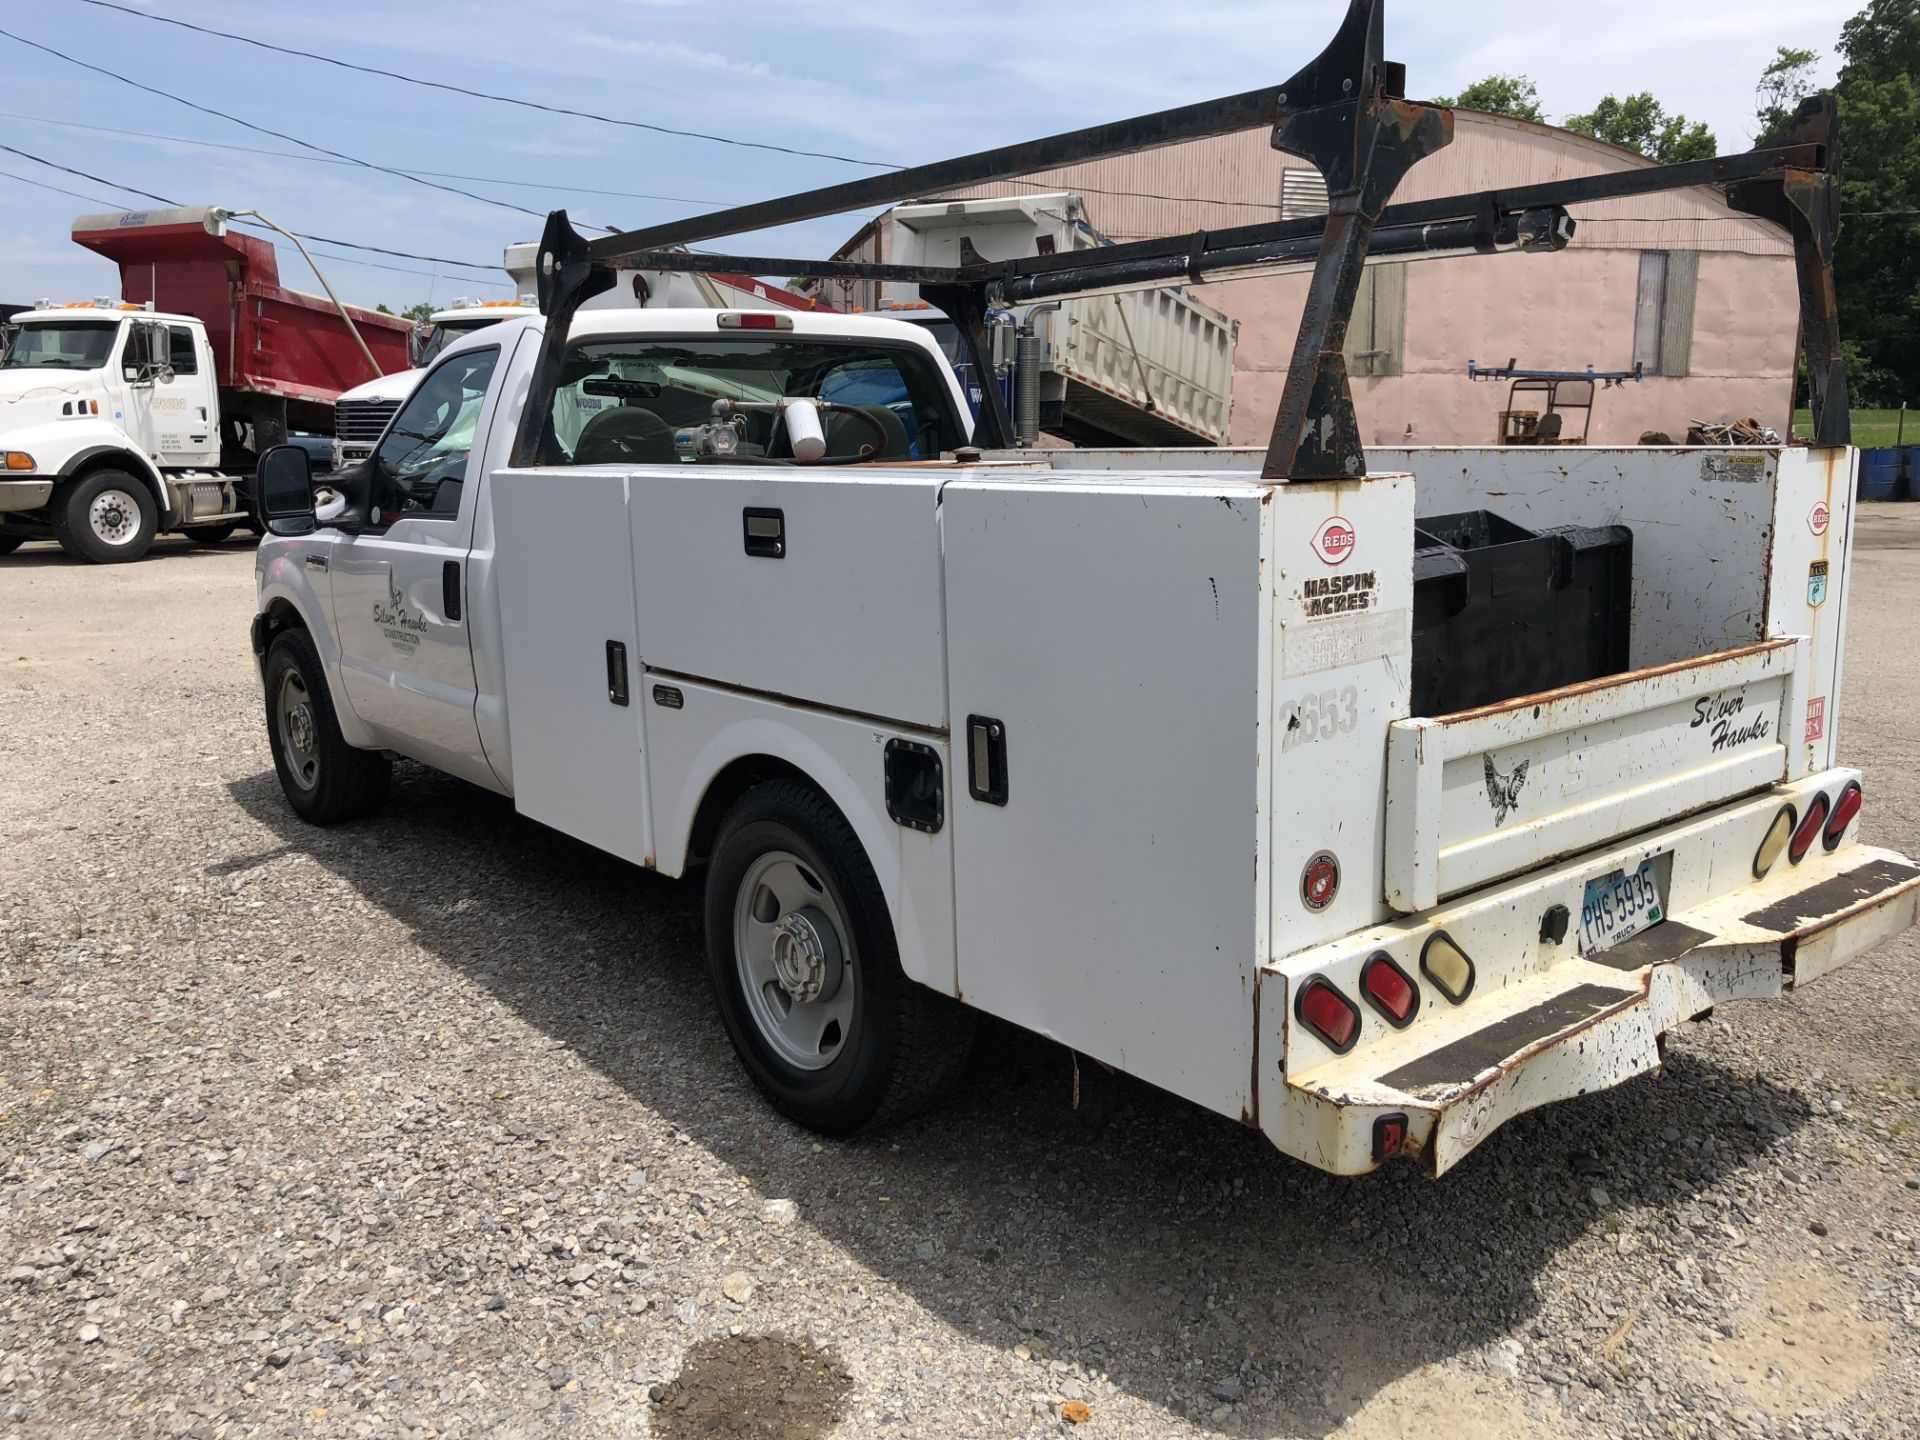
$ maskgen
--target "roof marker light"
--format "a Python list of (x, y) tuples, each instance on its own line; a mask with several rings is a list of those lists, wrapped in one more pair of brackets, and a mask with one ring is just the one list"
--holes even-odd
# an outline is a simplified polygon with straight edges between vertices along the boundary
[(1445, 931), (1436, 931), (1423, 946), (1420, 958), (1420, 968), (1451, 1003), (1459, 1005), (1469, 997), (1475, 982), (1475, 968), (1471, 959)]
[(1854, 781), (1845, 786), (1834, 803), (1832, 812), (1825, 826), (1823, 840), (1824, 849), (1829, 852), (1835, 850), (1841, 842), (1847, 829), (1861, 810), (1863, 802), (1861, 782)]
[(1782, 806), (1775, 816), (1755, 854), (1751, 871), (1756, 879), (1764, 878), (1784, 850), (1796, 827), (1798, 816), (1795, 806), (1789, 803)]
[(1297, 1017), (1335, 1052), (1344, 1054), (1353, 1047), (1359, 1036), (1361, 1017), (1353, 1002), (1322, 977), (1314, 976), (1298, 990), (1295, 1008)]

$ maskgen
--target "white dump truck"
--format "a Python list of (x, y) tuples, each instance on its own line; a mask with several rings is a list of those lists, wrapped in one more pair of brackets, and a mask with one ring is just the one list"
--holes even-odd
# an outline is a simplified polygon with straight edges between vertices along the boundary
[(73, 239), (120, 264), (123, 298), (39, 305), (11, 316), (12, 334), (0, 354), (0, 555), (38, 537), (56, 539), (71, 555), (97, 563), (139, 559), (163, 531), (215, 543), (252, 519), (251, 489), (256, 452), (285, 440), (290, 426), (331, 428), (333, 397), (388, 364), (405, 362), (405, 326), (396, 319), (282, 288), (272, 245), (231, 228), (231, 213), (210, 207), (81, 216), (74, 222)]
[[(1001, 388), (1020, 442), (1032, 445), (1043, 433), (1081, 445), (1224, 445), (1229, 437), (1237, 323), (1179, 286), (1163, 286), (999, 309), (991, 316), (998, 355), (992, 376), (975, 377), (953, 322), (927, 301), (913, 282), (892, 280), (824, 287), (852, 308), (926, 326), (939, 338), (979, 407), (978, 385), (989, 382)], [(841, 250), (905, 267), (957, 265), (965, 242), (984, 260), (1070, 254), (1111, 244), (1091, 225), (1081, 196), (1062, 192), (899, 205), (878, 216)]]
[[(321, 824), (376, 808), (395, 753), (511, 796), (519, 812), (643, 867), (704, 877), (708, 958), (722, 1020), (753, 1079), (787, 1115), (838, 1134), (904, 1114), (955, 1073), (975, 1009), (998, 1015), (1261, 1130), (1285, 1153), (1344, 1174), (1410, 1155), (1443, 1172), (1512, 1115), (1658, 1069), (1662, 1035), (1720, 1003), (1804, 986), (1914, 922), (1920, 867), (1858, 840), (1863, 778), (1838, 755), (1855, 453), (1844, 449), (1450, 450), (1373, 454), (1369, 474), (1333, 485), (1272, 483), (1250, 457), (965, 450), (968, 411), (946, 358), (923, 329), (873, 317), (601, 309), (573, 317), (549, 405), (523, 411), (547, 337), (539, 320), (509, 321), (447, 347), (370, 458), (317, 510), (297, 451), (267, 456), (255, 630), (274, 763), (292, 808)], [(864, 401), (877, 376), (905, 403)]]

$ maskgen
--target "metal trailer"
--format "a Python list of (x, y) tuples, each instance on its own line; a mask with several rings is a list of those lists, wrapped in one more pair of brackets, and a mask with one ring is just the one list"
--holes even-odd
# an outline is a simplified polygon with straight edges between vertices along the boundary
[[(1448, 111), (1406, 100), (1401, 68), (1380, 59), (1381, 0), (1355, 0), (1328, 52), (1287, 82), (1238, 96), (592, 242), (552, 216), (538, 264), (544, 328), (519, 320), (463, 347), (501, 349), (454, 507), (387, 528), (365, 502), (340, 524), (321, 519), (298, 478), (282, 538), (262, 548), (255, 646), (279, 698), (276, 762), (376, 769), (381, 748), (414, 755), (510, 793), (520, 811), (668, 875), (707, 865), (708, 955), (731, 1037), (760, 1085), (792, 1115), (844, 1132), (952, 1067), (961, 1016), (879, 1043), (854, 1000), (878, 985), (885, 1015), (929, 1017), (927, 989), (1011, 1020), (1259, 1129), (1286, 1153), (1344, 1174), (1405, 1156), (1444, 1172), (1513, 1115), (1658, 1069), (1662, 1035), (1727, 999), (1780, 996), (1915, 923), (1920, 866), (1859, 841), (1863, 782), (1837, 755), (1854, 472), (1830, 272), (1838, 158), (1825, 97), (1747, 155), (1392, 207), (1398, 177), (1450, 137)], [(957, 320), (976, 364), (988, 359), (987, 310), (1032, 299), (1307, 266), (1315, 273), (1270, 444), (1238, 455), (957, 450), (942, 461), (811, 468), (768, 457), (554, 466), (555, 405), (575, 341), (649, 332), (645, 319), (578, 313), (628, 265), (911, 281)], [(1574, 201), (1710, 182), (1795, 236), (1815, 447), (1363, 451), (1352, 417), (1341, 343), (1368, 256), (1556, 248)], [(1330, 215), (1056, 255), (925, 268), (676, 254), (667, 247), (1256, 124), (1327, 176)], [(1483, 666), (1484, 693), (1441, 714), (1418, 713), (1417, 682), (1450, 658), (1422, 636), (1423, 598), (1470, 600), (1482, 578), (1552, 599), (1585, 557), (1618, 555), (1624, 528), (1633, 553), (1591, 592), (1606, 659), (1535, 694)], [(727, 997), (745, 984), (836, 1054), (781, 1072), (775, 1034)], [(314, 750), (312, 692), (326, 685), (341, 727)], [(660, 332), (727, 334), (725, 316), (660, 318)], [(976, 439), (1006, 445), (1006, 407), (985, 406)], [(854, 321), (795, 316), (785, 326), (826, 340)], [(336, 638), (328, 615), (348, 615), (364, 639)]]

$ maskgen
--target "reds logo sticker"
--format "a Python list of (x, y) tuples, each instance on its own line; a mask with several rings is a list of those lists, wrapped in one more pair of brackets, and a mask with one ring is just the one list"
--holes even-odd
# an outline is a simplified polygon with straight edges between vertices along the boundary
[(1809, 527), (1812, 533), (1817, 536), (1825, 534), (1830, 524), (1830, 511), (1828, 505), (1824, 501), (1816, 503), (1808, 518)]
[(1319, 912), (1327, 908), (1337, 894), (1340, 875), (1339, 861), (1331, 851), (1320, 851), (1311, 857), (1302, 872), (1301, 885), (1301, 896), (1303, 903), (1310, 911)]
[(1311, 545), (1317, 556), (1327, 565), (1337, 566), (1345, 562), (1353, 552), (1357, 537), (1354, 527), (1342, 517), (1334, 516), (1325, 521), (1312, 538)]

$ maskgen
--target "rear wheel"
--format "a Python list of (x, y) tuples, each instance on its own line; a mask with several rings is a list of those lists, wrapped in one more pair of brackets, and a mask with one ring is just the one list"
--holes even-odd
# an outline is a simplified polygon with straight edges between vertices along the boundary
[(383, 755), (351, 746), (342, 737), (318, 654), (308, 633), (300, 629), (289, 629), (277, 636), (269, 647), (265, 668), (265, 695), (270, 747), (277, 773), (288, 802), (302, 818), (319, 825), (329, 825), (371, 814), (385, 801), (392, 766)]
[(836, 808), (811, 786), (791, 780), (758, 786), (739, 801), (721, 825), (707, 877), (705, 923), (710, 974), (725, 1027), (751, 1078), (784, 1115), (815, 1130), (842, 1136), (903, 1118), (937, 1098), (963, 1066), (973, 1027), (972, 1012), (904, 975), (884, 895), (855, 834)]
[(158, 508), (151, 492), (142, 480), (126, 471), (103, 469), (63, 483), (55, 495), (52, 511), (54, 537), (67, 553), (97, 563), (118, 563), (140, 559), (150, 548), (158, 528)]
[(237, 529), (237, 524), (231, 523), (206, 526), (188, 527), (182, 531), (187, 537), (197, 543), (207, 545), (216, 545), (228, 539)]
[(0, 534), (0, 555), (5, 555), (11, 553), (25, 543), (25, 537)]

